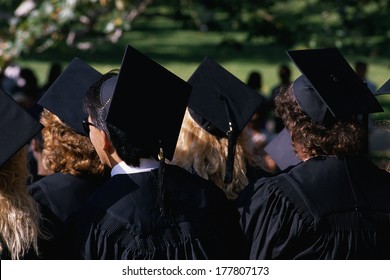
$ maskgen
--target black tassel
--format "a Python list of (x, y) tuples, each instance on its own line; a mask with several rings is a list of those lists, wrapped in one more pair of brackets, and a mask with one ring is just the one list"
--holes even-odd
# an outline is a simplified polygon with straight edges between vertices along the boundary
[(229, 184), (233, 181), (234, 163), (235, 153), (237, 137), (236, 132), (237, 134), (237, 126), (235, 122), (234, 115), (231, 111), (229, 104), (226, 98), (223, 97), (224, 102), (227, 116), (228, 116), (229, 126), (229, 131), (227, 132), (228, 140), (228, 151), (226, 165), (226, 169), (224, 182), (225, 184)]
[(159, 159), (160, 164), (159, 165), (158, 175), (158, 179), (159, 197), (158, 197), (160, 212), (161, 216), (165, 216), (166, 212), (165, 192), (164, 183), (165, 163), (165, 159), (162, 148), (160, 148)]
[(228, 136), (228, 150), (226, 166), (226, 170), (224, 182), (226, 184), (230, 184), (232, 181), (233, 177), (234, 165), (234, 161), (236, 144), (236, 140), (237, 138), (233, 132), (234, 131), (231, 131)]

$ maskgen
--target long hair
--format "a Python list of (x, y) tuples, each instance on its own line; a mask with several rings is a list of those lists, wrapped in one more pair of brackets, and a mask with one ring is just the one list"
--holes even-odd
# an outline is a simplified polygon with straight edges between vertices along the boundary
[(319, 155), (354, 155), (359, 154), (362, 148), (364, 136), (364, 131), (361, 125), (357, 120), (345, 121), (334, 120), (333, 122), (325, 125), (318, 123), (313, 120), (301, 109), (294, 96), (292, 85), (285, 91), (280, 93), (275, 99), (276, 107), (276, 115), (282, 119), (287, 130), (292, 133), (291, 137), (294, 145), (295, 152), (303, 159)]
[(240, 191), (248, 184), (247, 171), (248, 165), (258, 168), (262, 168), (262, 162), (260, 157), (252, 153), (249, 144), (250, 140), (248, 134), (243, 130), (237, 140), (237, 142), (234, 162), (233, 179), (231, 183), (226, 185), (224, 182), (228, 149), (228, 139), (222, 138), (219, 139), (215, 136), (209, 133), (199, 126), (191, 117), (187, 108), (183, 121), (172, 163), (179, 166), (204, 178), (212, 181), (223, 190), (229, 199), (235, 199)]
[(26, 183), (30, 175), (27, 160), (27, 155), (28, 147), (25, 146), (6, 162), (0, 169), (0, 233), (1, 237), (0, 248), (1, 253), (4, 249), (1, 243), (3, 242), (10, 253), (12, 259), (19, 259), (25, 255), (31, 248), (38, 252), (37, 244), (37, 240), (40, 233), (39, 228), (39, 221), (40, 217), (37, 204), (33, 198), (29, 195)]
[(43, 144), (43, 148), (42, 155), (45, 168), (54, 172), (69, 174), (76, 176), (91, 175), (104, 175), (104, 166), (101, 162), (89, 138), (76, 133), (68, 126), (61, 121), (58, 117), (47, 110), (45, 108), (41, 116), (41, 123), (45, 126), (42, 130)]

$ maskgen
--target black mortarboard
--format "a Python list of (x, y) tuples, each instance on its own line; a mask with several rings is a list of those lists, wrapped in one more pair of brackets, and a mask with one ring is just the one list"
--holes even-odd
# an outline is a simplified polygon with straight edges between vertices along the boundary
[(103, 106), (108, 112), (106, 121), (125, 132), (130, 142), (135, 145), (148, 149), (158, 148), (162, 148), (165, 158), (172, 160), (185, 111), (191, 91), (191, 86), (186, 82), (153, 60), (132, 47), (128, 45), (126, 48), (118, 76), (113, 77), (107, 80), (102, 84), (101, 91), (101, 99)]
[(102, 74), (100, 73), (91, 66), (76, 57), (71, 61), (63, 72), (43, 95), (37, 103), (60, 118), (62, 122), (66, 123), (68, 125), (78, 134), (85, 135), (82, 124), (82, 120), (88, 116), (84, 109), (84, 97), (89, 87), (99, 80)]
[(375, 96), (380, 95), (386, 94), (390, 94), (390, 79), (386, 81), (374, 94)]
[(302, 161), (296, 154), (294, 151), (290, 134), (285, 127), (281, 132), (280, 132), (264, 147), (264, 151), (269, 155), (270, 155), (275, 162), (278, 167), (282, 171), (292, 166), (296, 165)]
[(210, 133), (218, 137), (228, 137), (229, 141), (229, 149), (225, 182), (230, 184), (234, 160), (234, 152), (236, 140), (240, 133), (245, 127), (255, 112), (265, 100), (258, 92), (248, 86), (220, 65), (211, 59), (206, 57), (189, 79), (189, 83), (193, 86), (191, 97), (188, 104), (189, 110), (194, 120), (203, 128)]
[(303, 75), (296, 79), (293, 84), (293, 91), (299, 105), (313, 120), (323, 124), (334, 119), (349, 119), (354, 116), (361, 114), (366, 114), (384, 111), (365, 83), (363, 82), (336, 48), (326, 48), (324, 49), (316, 49), (287, 51), (288, 56), (292, 59)]
[(0, 166), (2, 166), (5, 162), (25, 145), (41, 130), (43, 126), (26, 111), (14, 100), (6, 93), (2, 90), (0, 90), (0, 128), (1, 132), (0, 143), (1, 150), (0, 155)]

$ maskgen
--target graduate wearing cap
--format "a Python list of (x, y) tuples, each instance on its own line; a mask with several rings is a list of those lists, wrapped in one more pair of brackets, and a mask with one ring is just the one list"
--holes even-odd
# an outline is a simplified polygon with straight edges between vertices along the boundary
[(48, 237), (39, 241), (40, 259), (68, 259), (69, 255), (63, 238), (67, 239), (67, 231), (65, 227), (65, 222), (71, 214), (77, 210), (84, 202), (101, 184), (105, 180), (104, 173), (104, 166), (101, 162), (90, 140), (84, 133), (82, 120), (87, 117), (83, 105), (85, 94), (90, 86), (96, 82), (102, 75), (92, 67), (78, 58), (73, 58), (62, 73), (42, 96), (38, 103), (43, 109), (40, 120), (44, 127), (42, 131), (43, 144), (42, 157), (43, 165), (52, 173), (33, 183), (29, 187), (30, 193), (39, 204), (41, 212), (44, 218), (41, 227)]
[[(75, 257), (83, 259), (235, 259), (241, 257), (241, 244), (234, 241), (242, 236), (237, 217), (233, 215), (230, 205), (223, 192), (211, 182), (190, 173), (180, 167), (164, 162), (172, 159), (186, 106), (191, 92), (190, 85), (154, 61), (131, 46), (127, 45), (119, 72), (113, 71), (108, 73), (88, 91), (85, 105), (90, 117), (83, 122), (93, 144), (103, 163), (111, 169), (111, 177), (89, 200), (71, 221), (74, 231), (72, 245), (75, 251)], [(143, 82), (145, 75), (149, 78), (148, 83)], [(233, 241), (237, 244), (231, 247)]]
[(241, 217), (241, 222), (250, 250), (250, 259), (390, 259), (390, 174), (376, 166), (361, 153), (365, 140), (366, 127), (361, 121), (361, 115), (381, 111), (381, 107), (366, 85), (355, 73), (336, 48), (288, 51), (290, 57), (303, 74), (295, 80), (290, 88), (276, 98), (276, 113), (281, 117), (290, 136), (296, 153), (302, 161), (286, 172), (270, 178), (261, 179), (244, 189), (237, 201)]
[(40, 233), (39, 226), (40, 215), (37, 209), (37, 204), (28, 193), (26, 183), (30, 175), (27, 162), (28, 142), (42, 129), (42, 125), (21, 107), (4, 91), (0, 89), (0, 128), (2, 132), (0, 139), (1, 148), (0, 157), (0, 222), (1, 226), (0, 235), (0, 260), (13, 259), (21, 259), (31, 257), (38, 253), (37, 242)]
[(204, 178), (212, 181), (223, 190), (230, 200), (234, 200), (238, 194), (249, 182), (267, 174), (262, 168), (262, 162), (261, 157), (252, 153), (251, 149), (249, 132), (246, 131), (246, 126), (258, 108), (265, 102), (264, 98), (216, 62), (210, 58), (206, 57), (187, 81), (192, 85), (193, 89), (188, 105), (188, 109), (184, 118), (174, 158), (172, 162)]

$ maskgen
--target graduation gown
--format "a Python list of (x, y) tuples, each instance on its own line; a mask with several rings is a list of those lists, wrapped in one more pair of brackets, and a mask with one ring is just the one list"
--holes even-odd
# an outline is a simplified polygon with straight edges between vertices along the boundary
[(223, 191), (212, 183), (179, 167), (166, 164), (164, 172), (164, 187), (165, 215), (161, 214), (159, 197), (161, 197), (158, 182), (158, 168), (151, 171), (132, 174), (119, 174), (114, 176), (90, 198), (87, 204), (69, 221), (75, 231), (70, 239), (75, 253), (74, 258), (89, 259), (235, 259), (242, 258), (242, 244), (243, 238), (239, 223), (239, 213), (227, 199)]
[(241, 217), (241, 225), (243, 229), (249, 250), (249, 259), (390, 259), (390, 174), (376, 166), (366, 159), (357, 157), (338, 158), (321, 156), (306, 161), (297, 165), (288, 172), (269, 178), (262, 178), (255, 183), (246, 187), (236, 201)]
[(54, 173), (43, 178), (28, 186), (30, 193), (39, 205), (41, 214), (43, 218), (41, 228), (46, 237), (39, 240), (39, 250), (40, 258), (47, 259), (65, 259), (69, 258), (66, 253), (67, 249), (64, 245), (62, 239), (67, 232), (64, 223), (72, 213), (79, 209), (85, 201), (102, 183), (103, 179), (91, 178), (93, 177), (86, 178), (78, 177), (73, 175), (60, 173)]

